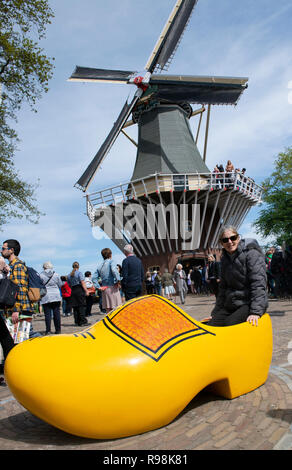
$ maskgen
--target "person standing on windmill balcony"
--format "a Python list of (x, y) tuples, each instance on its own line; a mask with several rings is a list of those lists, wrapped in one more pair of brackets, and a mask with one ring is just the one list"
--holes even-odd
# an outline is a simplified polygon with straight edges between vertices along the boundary
[(227, 163), (225, 170), (226, 174), (226, 181), (228, 184), (229, 182), (228, 187), (232, 187), (233, 179), (234, 170), (234, 166), (230, 160), (228, 160)]
[(126, 301), (139, 296), (142, 294), (142, 287), (144, 279), (144, 269), (141, 261), (134, 253), (132, 245), (129, 244), (124, 246), (124, 253), (126, 257), (122, 263), (122, 286)]

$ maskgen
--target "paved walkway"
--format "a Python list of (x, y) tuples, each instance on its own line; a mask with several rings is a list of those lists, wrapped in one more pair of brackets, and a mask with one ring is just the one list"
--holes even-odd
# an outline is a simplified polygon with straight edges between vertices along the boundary
[[(292, 301), (271, 301), (268, 311), (272, 318), (274, 342), (273, 358), (267, 382), (257, 390), (232, 400), (216, 397), (203, 391), (192, 400), (184, 411), (169, 425), (160, 429), (137, 436), (113, 440), (91, 440), (69, 435), (43, 422), (32, 415), (19, 404), (11, 394), (7, 386), (0, 386), (0, 449), (5, 450), (106, 450), (110, 451), (121, 450), (184, 450), (188, 449), (221, 450), (272, 450), (292, 450)], [(214, 296), (195, 296), (189, 295), (184, 310), (198, 321), (208, 316), (214, 303)], [(62, 333), (78, 332), (71, 317), (66, 318), (62, 317)], [(37, 331), (44, 332), (44, 317), (35, 317), (33, 328)], [(100, 321), (104, 316), (94, 313), (90, 320), (91, 322)], [(96, 400), (106, 399), (102, 390)], [(76, 371), (76, 385), (78, 382), (78, 371)], [(93, 312), (97, 312), (97, 306), (94, 306)], [(289, 351), (291, 360), (289, 365), (288, 359)]]

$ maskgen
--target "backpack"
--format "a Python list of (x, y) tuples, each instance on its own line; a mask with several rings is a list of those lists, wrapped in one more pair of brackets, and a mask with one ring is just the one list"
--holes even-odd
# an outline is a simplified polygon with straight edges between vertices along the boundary
[(25, 263), (20, 262), (15, 264), (23, 264), (25, 265), (27, 270), (28, 280), (28, 297), (31, 302), (38, 302), (41, 298), (45, 296), (47, 292), (47, 290), (39, 274), (34, 268), (26, 266), (25, 264)]
[(48, 293), (44, 283), (41, 278), (39, 274), (35, 269), (31, 267), (27, 267), (28, 279), (28, 296), (30, 301), (33, 302), (37, 302)]

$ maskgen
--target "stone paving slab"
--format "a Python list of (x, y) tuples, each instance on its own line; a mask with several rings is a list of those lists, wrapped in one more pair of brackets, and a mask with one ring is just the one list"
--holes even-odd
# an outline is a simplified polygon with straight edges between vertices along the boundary
[[(81, 438), (67, 434), (38, 419), (25, 409), (14, 399), (7, 386), (0, 386), (0, 450), (96, 450), (120, 451), (133, 450), (270, 450), (292, 450), (292, 365), (287, 358), (292, 349), (292, 301), (278, 301), (272, 300), (268, 310), (272, 321), (274, 346), (272, 364), (267, 382), (255, 391), (231, 400), (212, 395), (206, 391), (199, 393), (173, 422), (162, 428), (136, 436), (112, 440), (94, 440)], [(202, 296), (188, 295), (184, 310), (197, 320), (201, 320), (210, 314), (215, 300), (213, 296)], [(78, 332), (80, 328), (74, 326), (73, 317), (62, 317), (62, 333)], [(37, 316), (33, 322), (35, 331), (44, 333), (45, 325), (44, 316)], [(93, 316), (89, 318), (91, 323), (102, 320), (104, 315), (97, 314), (98, 308), (94, 305)], [(101, 390), (97, 400), (107, 399)], [(78, 384), (78, 371), (76, 371), (76, 384)]]

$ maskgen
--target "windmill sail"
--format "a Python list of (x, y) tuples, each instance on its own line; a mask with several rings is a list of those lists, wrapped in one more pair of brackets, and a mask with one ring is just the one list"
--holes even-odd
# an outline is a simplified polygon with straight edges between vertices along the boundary
[(155, 69), (164, 70), (168, 67), (173, 56), (177, 48), (184, 31), (189, 21), (192, 12), (198, 0), (178, 0), (155, 46), (145, 67), (145, 69), (152, 73)]
[(105, 140), (95, 156), (83, 174), (77, 182), (75, 186), (84, 191), (86, 191), (94, 176), (98, 168), (109, 151), (119, 134), (123, 126), (127, 120), (133, 108), (137, 102), (140, 98), (142, 91), (140, 89), (135, 93), (134, 97), (130, 103), (126, 102), (123, 107), (120, 113), (116, 122)]
[(188, 101), (189, 103), (221, 105), (227, 105), (229, 104), (236, 105), (242, 93), (247, 87), (248, 78), (221, 77), (205, 76), (191, 76), (159, 75), (151, 75), (150, 85), (157, 85), (157, 90), (155, 94), (157, 99), (178, 102)]
[(130, 78), (137, 73), (132, 71), (110, 70), (85, 67), (76, 66), (75, 70), (69, 79), (69, 81), (80, 81), (84, 82), (87, 81), (104, 82), (125, 83), (129, 82)]

